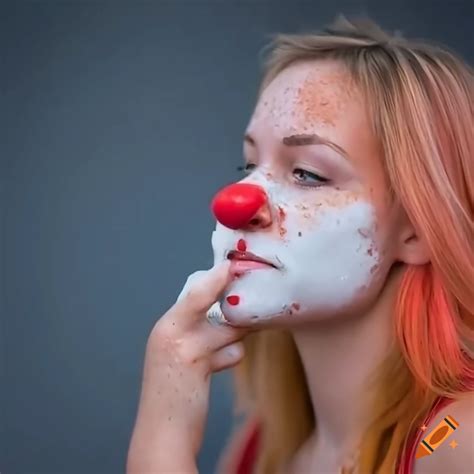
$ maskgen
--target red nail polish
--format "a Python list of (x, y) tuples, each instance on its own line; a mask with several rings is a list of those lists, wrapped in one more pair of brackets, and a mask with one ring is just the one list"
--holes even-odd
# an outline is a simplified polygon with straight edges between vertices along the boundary
[(238, 305), (240, 300), (240, 297), (237, 295), (231, 295), (226, 298), (227, 302), (231, 305)]

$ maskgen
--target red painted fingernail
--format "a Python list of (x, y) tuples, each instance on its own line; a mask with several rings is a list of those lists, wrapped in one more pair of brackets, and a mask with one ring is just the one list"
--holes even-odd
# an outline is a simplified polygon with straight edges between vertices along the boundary
[(237, 295), (231, 295), (226, 298), (227, 302), (231, 305), (238, 305), (240, 300), (240, 297)]
[(244, 239), (239, 239), (239, 241), (237, 243), (237, 250), (245, 252), (247, 248), (246, 243)]

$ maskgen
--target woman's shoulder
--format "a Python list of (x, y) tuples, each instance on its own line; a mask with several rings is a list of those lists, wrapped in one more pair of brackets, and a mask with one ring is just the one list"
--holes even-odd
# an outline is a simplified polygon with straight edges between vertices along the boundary
[[(446, 473), (459, 474), (467, 472), (474, 472), (474, 392), (469, 392), (462, 399), (452, 400), (441, 405), (429, 422), (422, 427), (424, 432), (422, 442), (430, 454), (419, 455), (414, 464), (414, 474), (428, 473)], [(443, 435), (443, 439), (437, 441), (434, 430)]]
[(216, 471), (217, 474), (249, 474), (252, 472), (256, 459), (258, 444), (259, 424), (257, 418), (253, 416), (248, 416), (234, 428), (224, 449), (219, 458)]

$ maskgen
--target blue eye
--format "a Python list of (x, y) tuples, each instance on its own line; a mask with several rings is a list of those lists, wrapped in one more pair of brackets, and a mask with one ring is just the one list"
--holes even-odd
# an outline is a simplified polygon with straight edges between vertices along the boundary
[[(296, 168), (293, 170), (293, 174), (296, 178), (297, 184), (301, 186), (308, 186), (308, 187), (320, 185), (329, 182), (330, 180), (315, 173), (300, 168)], [(241, 165), (237, 167), (238, 171), (248, 175), (255, 169), (257, 165), (252, 163), (246, 163), (245, 165)]]
[(321, 184), (325, 183), (329, 181), (329, 179), (323, 177), (317, 174), (300, 168), (296, 168), (293, 172), (293, 174), (297, 179), (298, 184), (305, 186), (309, 186)]

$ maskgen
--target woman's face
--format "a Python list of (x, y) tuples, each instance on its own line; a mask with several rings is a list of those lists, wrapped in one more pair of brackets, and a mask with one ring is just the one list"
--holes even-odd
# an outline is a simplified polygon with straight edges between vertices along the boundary
[(282, 71), (262, 93), (246, 131), (244, 142), (244, 156), (247, 175), (239, 182), (259, 185), (265, 192), (266, 200), (251, 223), (232, 229), (218, 222), (212, 237), (215, 263), (229, 257), (229, 251), (247, 251), (273, 264), (258, 266), (234, 259), (232, 267), (235, 277), (221, 301), (221, 309), (232, 325), (265, 324), (291, 325), (354, 315), (368, 310), (378, 297), (396, 256), (394, 235), (400, 213), (390, 202), (380, 157), (361, 94), (341, 66), (334, 62), (298, 62)]

